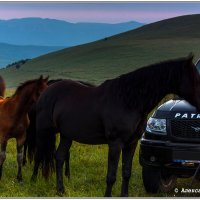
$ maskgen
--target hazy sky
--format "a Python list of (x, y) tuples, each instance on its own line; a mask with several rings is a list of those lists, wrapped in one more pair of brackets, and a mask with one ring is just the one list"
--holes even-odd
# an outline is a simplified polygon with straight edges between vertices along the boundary
[(192, 3), (188, 2), (175, 2), (161, 3), (153, 2), (155, 3), (145, 2), (132, 2), (127, 3), (119, 2), (114, 3), (94, 2), (82, 3), (76, 2), (74, 3), (66, 2), (5, 2), (0, 2), (0, 19), (24, 18), (25, 17), (36, 17), (49, 18), (60, 19), (71, 22), (102, 22), (115, 23), (129, 21), (137, 21), (147, 23), (156, 21), (176, 16), (191, 14), (196, 14), (200, 13), (200, 2), (196, 2)]

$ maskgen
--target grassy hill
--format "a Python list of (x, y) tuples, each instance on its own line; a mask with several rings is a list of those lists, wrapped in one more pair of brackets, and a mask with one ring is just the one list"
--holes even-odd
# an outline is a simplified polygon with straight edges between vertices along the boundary
[(126, 32), (126, 33), (120, 36), (125, 37), (126, 37), (130, 39), (156, 39), (161, 38), (163, 39), (171, 37), (172, 38), (200, 38), (200, 26), (199, 28), (200, 20), (200, 16), (199, 14), (195, 14), (193, 15), (189, 15), (181, 16), (170, 19), (157, 22), (148, 25), (142, 26), (144, 27), (139, 28), (133, 32), (131, 31)]
[[(200, 40), (200, 35), (198, 38), (195, 33), (200, 25), (200, 15), (193, 15), (189, 16), (186, 16), (169, 19), (147, 25), (141, 28), (88, 44), (69, 48), (52, 53), (33, 59), (25, 64), (18, 70), (15, 68), (0, 70), (0, 74), (5, 77), (8, 87), (14, 87), (22, 81), (41, 75), (40, 74), (48, 75), (52, 78), (68, 78), (86, 80), (97, 84), (100, 83), (106, 79), (112, 78), (120, 74), (131, 71), (139, 67), (163, 60), (185, 56), (190, 52), (194, 52), (197, 58), (200, 54), (200, 50), (199, 46)], [(182, 31), (183, 27), (189, 31), (188, 32)], [(159, 30), (158, 27), (162, 27)]]

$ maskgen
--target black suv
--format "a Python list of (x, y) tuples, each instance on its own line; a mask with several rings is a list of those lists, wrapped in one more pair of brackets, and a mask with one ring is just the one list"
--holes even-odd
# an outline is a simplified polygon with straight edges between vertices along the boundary
[[(147, 192), (155, 193), (159, 191), (168, 192), (175, 187), (177, 177), (180, 178), (193, 176), (200, 162), (200, 115), (194, 107), (184, 100), (180, 99), (174, 99), (162, 104), (149, 119), (147, 123), (146, 130), (140, 142), (140, 163), (142, 166), (142, 174), (144, 186)], [(200, 72), (200, 59), (196, 65)]]

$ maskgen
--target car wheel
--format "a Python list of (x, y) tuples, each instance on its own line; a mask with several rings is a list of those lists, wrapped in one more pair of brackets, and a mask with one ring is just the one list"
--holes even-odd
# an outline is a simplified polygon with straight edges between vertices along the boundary
[(159, 168), (147, 167), (143, 167), (142, 169), (142, 173), (143, 183), (146, 191), (150, 193), (167, 192), (171, 191), (175, 186), (176, 184), (177, 177), (167, 172), (165, 171), (167, 170), (162, 170)]

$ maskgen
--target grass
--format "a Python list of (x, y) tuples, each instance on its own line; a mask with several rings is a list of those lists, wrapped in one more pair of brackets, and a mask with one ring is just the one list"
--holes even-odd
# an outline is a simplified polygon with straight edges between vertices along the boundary
[[(74, 143), (71, 149), (71, 161), (70, 165), (71, 169), (71, 178), (69, 181), (66, 177), (64, 180), (66, 190), (65, 197), (101, 197), (104, 195), (105, 187), (105, 180), (107, 168), (107, 153), (108, 149), (106, 145), (101, 145), (95, 146), (89, 145), (85, 145)], [(18, 183), (15, 177), (17, 172), (17, 168), (15, 144), (15, 140), (10, 140), (9, 143), (7, 153), (7, 158), (5, 162), (2, 180), (0, 182), (0, 197), (58, 197), (56, 193), (55, 176), (54, 174), (47, 183), (39, 174), (38, 181), (35, 183), (31, 183), (30, 180), (31, 175), (33, 166), (28, 163), (23, 169), (23, 175), (24, 179), (23, 183)], [(138, 157), (138, 152), (139, 148), (138, 146), (134, 159), (133, 163), (132, 176), (130, 182), (129, 190), (130, 190), (129, 197), (164, 197), (183, 196), (183, 195), (172, 192), (168, 194), (162, 193), (155, 195), (149, 194), (145, 192), (142, 181), (141, 168), (139, 164)], [(120, 195), (121, 181), (121, 163), (120, 161), (118, 172), (117, 180), (114, 186), (112, 195), (116, 197)], [(180, 179), (177, 184), (177, 188), (188, 188), (191, 179)], [(198, 183), (192, 187), (195, 188), (199, 188)]]

